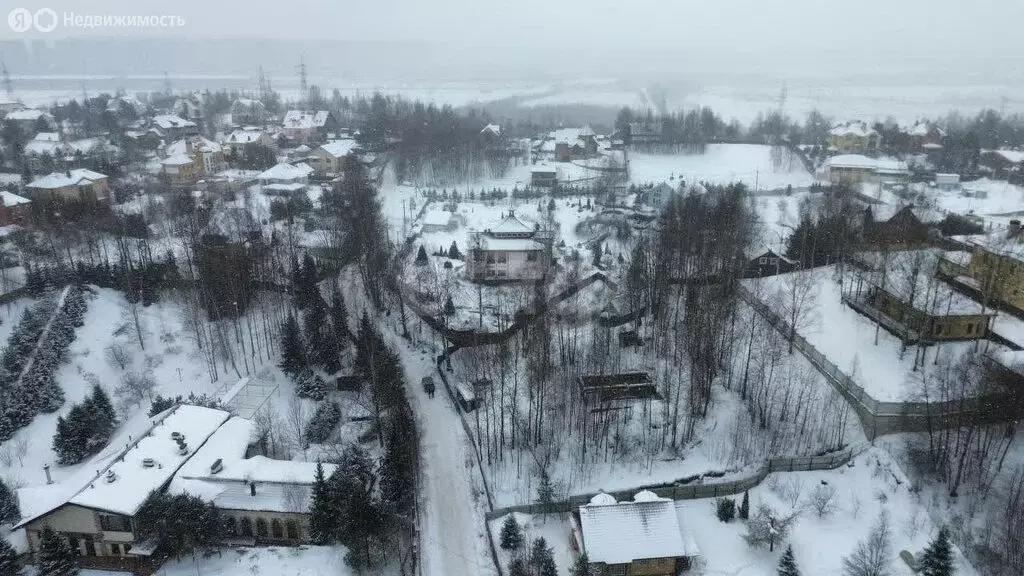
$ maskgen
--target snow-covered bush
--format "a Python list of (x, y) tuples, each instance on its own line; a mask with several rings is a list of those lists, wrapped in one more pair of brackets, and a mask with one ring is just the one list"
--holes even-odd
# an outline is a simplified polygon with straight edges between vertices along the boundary
[(324, 402), (319, 405), (315, 413), (307, 424), (305, 434), (307, 442), (314, 443), (322, 443), (326, 441), (340, 420), (341, 414), (340, 405), (336, 402)]

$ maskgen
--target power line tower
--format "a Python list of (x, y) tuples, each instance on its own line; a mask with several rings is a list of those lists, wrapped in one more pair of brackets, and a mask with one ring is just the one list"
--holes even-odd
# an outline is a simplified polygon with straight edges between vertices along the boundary
[(171, 81), (167, 72), (165, 70), (164, 75), (164, 91), (165, 95), (169, 96), (173, 94), (173, 91)]
[(3, 85), (5, 92), (9, 97), (13, 97), (13, 83), (10, 76), (9, 72), (4, 61), (0, 59), (0, 74), (2, 74), (2, 79)]
[(266, 102), (268, 96), (267, 83), (263, 68), (262, 66), (259, 66), (258, 73), (258, 86), (259, 98), (261, 102)]
[[(784, 135), (784, 111), (788, 93), (787, 87), (785, 82), (783, 82), (777, 102), (776, 117), (772, 127), (772, 133), (769, 135), (771, 147), (770, 152), (770, 160), (772, 165), (773, 171), (779, 171), (783, 166), (786, 155), (786, 150), (784, 144), (785, 133)], [(757, 186), (755, 183), (755, 193)]]
[(300, 55), (300, 62), (298, 66), (300, 81), (300, 98), (304, 103), (308, 101), (309, 94), (308, 91), (308, 86), (307, 69), (303, 59)]

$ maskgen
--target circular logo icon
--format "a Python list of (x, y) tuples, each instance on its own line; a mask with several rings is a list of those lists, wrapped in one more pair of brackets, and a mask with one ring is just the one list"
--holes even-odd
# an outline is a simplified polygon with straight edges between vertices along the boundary
[(54, 30), (57, 26), (57, 14), (53, 9), (47, 8), (43, 8), (36, 11), (33, 17), (35, 28), (40, 32), (46, 33)]
[(27, 8), (14, 8), (9, 13), (7, 20), (10, 28), (15, 32), (20, 33), (28, 31), (33, 26), (33, 15)]

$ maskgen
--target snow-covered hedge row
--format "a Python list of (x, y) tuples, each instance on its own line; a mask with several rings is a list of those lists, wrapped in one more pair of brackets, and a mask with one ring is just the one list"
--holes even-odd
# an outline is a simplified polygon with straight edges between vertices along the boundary
[(307, 424), (305, 434), (307, 442), (312, 443), (322, 443), (326, 441), (340, 420), (341, 414), (340, 407), (337, 402), (324, 402), (319, 405), (317, 410)]
[[(43, 412), (53, 412), (62, 406), (64, 401), (63, 390), (53, 377), (60, 363), (65, 359), (68, 347), (75, 337), (75, 328), (82, 325), (86, 308), (84, 289), (80, 286), (74, 285), (69, 288), (63, 305), (54, 316), (55, 302), (50, 300), (40, 303), (25, 312), (21, 320), (8, 339), (8, 343), (0, 355), (0, 442), (9, 439), (15, 431), (28, 425), (36, 414)], [(40, 342), (47, 323), (52, 316), (53, 322), (44, 342)], [(31, 366), (26, 374), (19, 380), (21, 373), (31, 361)]]

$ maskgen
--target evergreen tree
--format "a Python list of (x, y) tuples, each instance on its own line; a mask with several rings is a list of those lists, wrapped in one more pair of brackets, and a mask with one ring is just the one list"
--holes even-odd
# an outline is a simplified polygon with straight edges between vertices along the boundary
[[(529, 560), (529, 564), (535, 574), (539, 576), (548, 576), (545, 570), (549, 563), (553, 563), (553, 551), (548, 545), (544, 537), (538, 537), (533, 542), (530, 553)], [(557, 576), (556, 573), (551, 576)]]
[(20, 511), (18, 501), (16, 496), (4, 482), (0, 477), (0, 524), (17, 521), (20, 517)]
[(11, 544), (4, 538), (0, 538), (0, 576), (18, 576), (23, 573), (18, 564), (17, 553)]
[(332, 326), (337, 338), (339, 348), (343, 347), (349, 338), (348, 327), (348, 313), (346, 304), (337, 285), (336, 284), (332, 292), (330, 313)]
[(116, 412), (107, 393), (99, 384), (94, 384), (92, 391), (86, 402), (86, 406), (92, 418), (91, 435), (95, 442), (105, 445), (112, 435), (117, 425), (117, 419)]
[(282, 334), (282, 357), (279, 367), (287, 374), (291, 376), (296, 376), (305, 368), (307, 363), (305, 350), (303, 346), (300, 329), (298, 323), (293, 315), (289, 314), (284, 326)]
[(554, 490), (549, 477), (546, 471), (542, 469), (540, 479), (537, 489), (537, 502), (542, 505), (545, 514), (547, 514), (549, 508), (554, 501)]
[(319, 294), (319, 289), (317, 285), (318, 277), (318, 273), (316, 263), (310, 254), (306, 253), (303, 258), (301, 276), (301, 288), (308, 304), (314, 296)]
[(735, 501), (729, 498), (719, 498), (716, 502), (716, 514), (718, 519), (722, 522), (730, 522), (735, 516)]
[(336, 503), (325, 479), (322, 465), (318, 460), (314, 480), (310, 508), (310, 518), (309, 523), (310, 539), (313, 544), (322, 545), (329, 544), (334, 540), (335, 532), (335, 517)]
[(923, 576), (952, 576), (954, 572), (952, 551), (948, 529), (944, 526), (939, 531), (936, 537), (925, 550), (921, 562), (920, 571)]
[(571, 576), (592, 576), (592, 574), (587, 553), (583, 552), (577, 559), (571, 570)]
[(602, 246), (600, 243), (596, 243), (593, 248), (593, 265), (596, 267), (600, 266), (601, 261), (603, 253)]
[(296, 393), (299, 397), (317, 400), (322, 400), (327, 396), (328, 387), (325, 381), (317, 374), (307, 368), (302, 370), (296, 378)]
[(304, 309), (306, 305), (305, 294), (303, 287), (303, 280), (302, 269), (297, 258), (293, 256), (291, 263), (291, 283), (294, 305), (299, 310)]
[(453, 241), (448, 251), (448, 257), (454, 259), (462, 259), (462, 255), (457, 245), (456, 241)]
[(325, 325), (327, 314), (326, 304), (318, 291), (310, 295), (304, 317), (304, 324), (306, 339), (306, 348), (310, 362), (321, 366), (328, 351), (325, 348)]
[(452, 297), (448, 296), (444, 306), (444, 316), (452, 316), (456, 314), (456, 309)]
[(414, 262), (418, 266), (422, 266), (428, 264), (428, 256), (423, 245), (420, 245)]
[(745, 492), (739, 508), (738, 516), (741, 520), (745, 520), (749, 519), (749, 491)]
[(500, 534), (500, 547), (505, 550), (518, 550), (523, 544), (523, 537), (521, 529), (513, 514), (509, 514), (502, 526)]
[(40, 542), (38, 572), (38, 576), (76, 576), (79, 571), (76, 561), (77, 554), (72, 550), (64, 537), (56, 533), (47, 525), (42, 532)]
[(791, 544), (787, 548), (780, 560), (777, 575), (780, 576), (800, 576), (799, 570), (796, 564)]
[(530, 576), (527, 568), (522, 558), (517, 557), (512, 559), (509, 565), (509, 570), (508, 572), (509, 576)]

